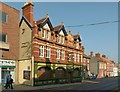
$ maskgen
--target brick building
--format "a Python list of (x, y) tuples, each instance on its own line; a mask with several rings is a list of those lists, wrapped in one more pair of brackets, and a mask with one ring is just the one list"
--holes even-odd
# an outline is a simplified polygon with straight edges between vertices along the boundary
[(104, 78), (106, 75), (107, 71), (106, 66), (107, 68), (106, 62), (102, 59), (101, 58), (100, 53), (96, 53), (94, 56), (93, 52), (91, 52), (90, 57), (90, 71), (92, 75), (96, 76), (96, 78)]
[(20, 76), (18, 76), (18, 83), (22, 84), (35, 85), (49, 84), (54, 83), (58, 83), (71, 82), (80, 81), (81, 79), (81, 68), (82, 70), (81, 62), (83, 62), (84, 48), (81, 43), (80, 34), (73, 35), (71, 32), (67, 33), (63, 21), (60, 25), (53, 27), (53, 26), (49, 17), (48, 14), (43, 18), (39, 20), (34, 20), (33, 15), (34, 17), (33, 10), (34, 6), (32, 2), (26, 2), (22, 8), (22, 12), (23, 12), (22, 18), (20, 22), (20, 46), (19, 50), (20, 50), (18, 66), (18, 75), (22, 75)]
[(1, 55), (0, 60), (0, 84), (1, 82), (3, 83), (5, 82), (5, 78), (9, 72), (11, 74), (14, 80), (15, 83), (15, 68), (16, 62), (18, 59), (19, 53), (18, 49), (19, 51), (19, 16), (20, 14), (18, 10), (14, 9), (14, 8), (7, 5), (1, 2), (0, 3), (0, 26), (1, 24), (0, 29), (1, 29), (0, 32), (0, 57)]
[(107, 73), (106, 73), (108, 77), (113, 77), (114, 73), (113, 75), (113, 69), (115, 65), (115, 63), (111, 61), (111, 60), (106, 57), (106, 55), (102, 55), (102, 57), (101, 57), (106, 63), (106, 69)]

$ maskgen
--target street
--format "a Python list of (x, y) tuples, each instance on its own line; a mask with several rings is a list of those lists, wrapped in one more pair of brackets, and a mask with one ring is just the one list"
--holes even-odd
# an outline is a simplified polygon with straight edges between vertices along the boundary
[(1, 92), (6, 92), (10, 91), (8, 92), (13, 92), (14, 90), (14, 92), (18, 91), (21, 92), (19, 91), (24, 92), (24, 91), (27, 92), (34, 92), (38, 91), (43, 92), (51, 92), (66, 91), (86, 91), (84, 92), (89, 91), (93, 90), (91, 91), (93, 92), (97, 92), (102, 91), (107, 92), (120, 92), (120, 91), (118, 91), (118, 89), (120, 86), (119, 84), (119, 87), (118, 86), (118, 77), (114, 77), (116, 78), (106, 78), (102, 79), (90, 80), (83, 80), (82, 84), (81, 82), (76, 83), (64, 84), (49, 85), (41, 86), (30, 87), (32, 86), (19, 86), (15, 87), (15, 85), (13, 90), (9, 89), (11, 90), (7, 89), (9, 90), (4, 90)]
[(76, 84), (71, 86), (72, 85), (68, 86), (70, 85), (67, 86), (59, 87), (49, 88), (44, 90), (112, 90), (116, 88), (118, 88), (118, 78), (104, 78), (104, 79), (90, 80), (86, 80), (81, 83)]

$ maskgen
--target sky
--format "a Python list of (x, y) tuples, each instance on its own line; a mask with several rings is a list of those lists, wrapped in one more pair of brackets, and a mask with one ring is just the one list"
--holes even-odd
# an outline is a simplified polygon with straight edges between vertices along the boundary
[[(107, 23), (105, 24), (88, 26), (87, 24), (101, 23), (102, 22), (117, 21), (118, 19), (118, 3), (116, 2), (33, 2), (34, 4), (34, 19), (37, 20), (43, 18), (48, 12), (48, 14), (53, 25), (54, 26), (60, 25), (62, 21), (64, 21), (65, 27), (68, 32), (70, 30), (73, 34), (77, 34), (79, 31), (82, 41), (83, 46), (84, 44), (85, 49), (85, 53), (88, 55), (89, 55), (91, 50), (92, 52), (93, 50), (94, 54), (99, 52), (101, 55), (104, 54), (110, 59), (115, 61), (118, 62), (118, 22), (112, 23)], [(24, 3), (25, 2), (6, 2), (6, 4), (7, 4), (19, 10), (20, 10), (20, 19), (22, 15), (22, 9), (21, 9)], [(84, 25), (86, 26), (72, 27), (66, 27), (69, 26), (73, 26), (76, 25)]]

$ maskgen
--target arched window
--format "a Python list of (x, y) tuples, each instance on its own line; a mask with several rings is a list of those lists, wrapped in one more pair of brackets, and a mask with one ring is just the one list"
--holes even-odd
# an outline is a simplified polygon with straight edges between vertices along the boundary
[(38, 70), (37, 74), (38, 78), (43, 79), (51, 79), (51, 68), (47, 67), (40, 67)]

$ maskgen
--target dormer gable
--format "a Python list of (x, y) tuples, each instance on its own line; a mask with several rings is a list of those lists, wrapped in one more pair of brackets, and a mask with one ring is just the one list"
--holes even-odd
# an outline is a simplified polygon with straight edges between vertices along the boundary
[(59, 25), (55, 27), (54, 28), (55, 33), (62, 35), (67, 36), (67, 34), (66, 30), (64, 26), (64, 24), (60, 24), (62, 25)]
[(81, 39), (79, 34), (75, 35), (74, 36), (74, 41), (78, 41), (81, 42)]
[(46, 28), (44, 29), (51, 30), (52, 32), (53, 28), (53, 27), (48, 15), (46, 15), (46, 17), (41, 19), (37, 21), (37, 26), (41, 28)]

